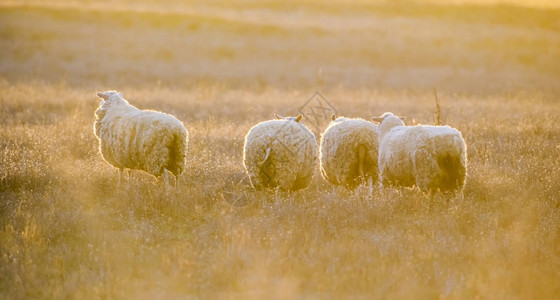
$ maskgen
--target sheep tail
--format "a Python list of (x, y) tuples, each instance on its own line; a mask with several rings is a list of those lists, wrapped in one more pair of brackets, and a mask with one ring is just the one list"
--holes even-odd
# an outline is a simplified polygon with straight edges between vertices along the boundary
[(466, 172), (465, 168), (462, 164), (461, 159), (458, 155), (453, 155), (449, 153), (446, 153), (437, 157), (437, 162), (440, 168), (444, 173), (441, 179), (442, 180), (441, 185), (443, 190), (451, 191), (461, 189), (464, 183)]
[(271, 149), (269, 146), (266, 150), (265, 155), (265, 157), (262, 162), (257, 163), (260, 165), (266, 164), (265, 163), (270, 157)]
[(169, 153), (168, 170), (172, 172), (174, 175), (178, 175), (182, 174), (185, 164), (185, 160), (187, 148), (186, 142), (186, 136), (185, 132), (179, 130), (174, 133), (170, 143), (168, 147)]

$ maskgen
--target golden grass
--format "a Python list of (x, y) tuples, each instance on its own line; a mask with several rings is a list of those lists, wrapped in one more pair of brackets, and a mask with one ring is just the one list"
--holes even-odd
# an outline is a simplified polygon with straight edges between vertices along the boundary
[[(154, 179), (135, 171), (129, 192), (116, 188), (117, 172), (101, 160), (92, 131), (93, 113), (97, 101), (89, 89), (35, 83), (12, 85), (2, 85), (1, 173), (2, 207), (0, 241), (3, 298), (174, 298), (186, 295), (208, 297), (322, 296), (433, 297), (550, 298), (558, 294), (560, 233), (558, 152), (560, 108), (554, 102), (537, 96), (515, 95), (495, 96), (482, 100), (469, 96), (441, 94), (446, 120), (464, 133), (469, 149), (469, 175), (464, 199), (428, 201), (419, 191), (404, 190), (377, 192), (372, 200), (361, 199), (340, 190), (335, 192), (320, 178), (293, 199), (274, 200), (274, 195), (249, 192), (253, 200), (247, 207), (230, 207), (217, 193), (226, 177), (242, 170), (241, 155), (244, 133), (256, 122), (268, 117), (270, 111), (293, 112), (300, 102), (296, 99), (279, 104), (278, 99), (290, 99), (289, 92), (266, 90), (260, 92), (220, 90), (133, 89), (128, 98), (143, 108), (165, 109), (183, 119), (192, 136), (187, 170), (176, 196), (166, 197)], [(393, 109), (427, 123), (431, 121), (432, 94), (339, 89), (330, 92), (333, 106), (344, 107), (343, 114), (367, 116), (389, 106), (386, 99), (401, 99)], [(343, 99), (347, 97), (353, 99), (349, 107)], [(253, 115), (242, 113), (249, 107)]]
[[(520, 8), (503, 6), (503, 16), (486, 17), (500, 11), (495, 7), (431, 6), (436, 12), (424, 15), (396, 5), (402, 16), (380, 3), (382, 13), (364, 16), (351, 4), (338, 13), (331, 10), (301, 12), (306, 18), (294, 19), (272, 4), (262, 9), (268, 21), (257, 14), (238, 19), (222, 12), (236, 9), (221, 3), (211, 14), (88, 11), (73, 8), (13, 7), (0, 9), (0, 290), (0, 299), (64, 299), (291, 298), (438, 298), (551, 299), (560, 294), (560, 126), (560, 107), (557, 102), (559, 37), (555, 34), (557, 10), (527, 10), (529, 21), (501, 22)], [(241, 207), (230, 206), (219, 193), (227, 180), (242, 171), (243, 135), (257, 122), (271, 118), (273, 112), (291, 116), (318, 89), (341, 115), (366, 118), (389, 110), (408, 117), (408, 124), (433, 122), (435, 85), (443, 122), (461, 130), (468, 145), (469, 172), (464, 198), (429, 200), (417, 190), (404, 189), (376, 191), (371, 201), (331, 187), (318, 176), (307, 190), (276, 200), (273, 194), (248, 191), (249, 205)], [(133, 172), (129, 190), (117, 189), (117, 171), (101, 160), (92, 128), (97, 101), (95, 91), (118, 88), (133, 105), (172, 113), (185, 123), (191, 137), (186, 171), (179, 184), (177, 194), (166, 197), (155, 179), (141, 172)], [(484, 15), (453, 19), (444, 15), (461, 9), (485, 11)]]
[[(452, 91), (478, 93), (527, 90), (559, 92), (557, 81), (560, 76), (560, 36), (560, 11), (503, 6), (457, 6), (406, 4), (378, 4), (365, 7), (348, 5), (322, 6), (312, 2), (299, 8), (291, 6), (283, 9), (272, 7), (195, 7), (183, 10), (162, 12), (113, 10), (109, 5), (96, 9), (20, 6), (0, 7), (0, 46), (2, 51), (0, 75), (10, 80), (27, 80), (33, 77), (57, 83), (62, 78), (73, 85), (86, 85), (93, 88), (143, 85), (147, 82), (181, 87), (216, 81), (231, 86), (256, 88), (270, 84), (282, 88), (305, 88), (322, 83), (326, 86), (420, 89), (443, 88)], [(320, 71), (323, 79), (317, 79)]]

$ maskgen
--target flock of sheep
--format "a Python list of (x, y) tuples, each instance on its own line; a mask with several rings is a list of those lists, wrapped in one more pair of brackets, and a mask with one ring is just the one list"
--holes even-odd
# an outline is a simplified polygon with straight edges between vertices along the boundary
[[(319, 155), (321, 174), (325, 180), (336, 186), (343, 186), (352, 190), (361, 185), (368, 185), (370, 196), (374, 184), (378, 182), (381, 187), (390, 186), (418, 187), (421, 191), (432, 196), (438, 191), (451, 195), (462, 193), (465, 182), (467, 168), (466, 145), (460, 132), (448, 126), (405, 126), (402, 118), (389, 112), (370, 121), (332, 116), (332, 120), (321, 137), (320, 152), (314, 135), (301, 121), (302, 117), (283, 117), (275, 115), (276, 119), (262, 122), (251, 128), (245, 138), (243, 158), (244, 165), (253, 187), (258, 190), (273, 189), (291, 192), (304, 189), (311, 183)], [(107, 162), (120, 170), (119, 183), (125, 170), (132, 169), (142, 170), (157, 177), (163, 177), (167, 191), (169, 184), (168, 179), (170, 171), (177, 178), (184, 170), (188, 139), (188, 133), (181, 121), (171, 115), (153, 111), (141, 110), (131, 105), (116, 90), (96, 94), (102, 99), (95, 113), (97, 119), (94, 125), (94, 131), (99, 140), (101, 154)]]

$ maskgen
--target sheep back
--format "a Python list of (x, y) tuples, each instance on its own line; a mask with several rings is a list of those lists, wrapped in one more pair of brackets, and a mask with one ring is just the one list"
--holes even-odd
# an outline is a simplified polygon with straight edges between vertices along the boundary
[[(258, 124), (251, 128), (245, 138), (243, 161), (246, 171), (254, 188), (260, 190), (267, 188), (272, 189), (277, 187), (286, 191), (295, 191), (306, 188), (311, 182), (314, 175), (317, 156), (317, 144), (314, 136), (305, 125), (294, 121), (286, 120), (270, 120)], [(266, 159), (268, 148), (269, 154)]]
[(460, 132), (448, 126), (433, 126), (419, 125), (410, 127), (402, 126), (393, 128), (383, 139), (380, 144), (379, 157), (380, 176), (382, 184), (406, 186), (416, 185), (425, 193), (438, 191), (445, 192), (463, 191), (467, 169), (466, 144)]
[(96, 112), (97, 119), (94, 126), (95, 131), (100, 143), (100, 151), (104, 159), (110, 164), (118, 168), (126, 168), (143, 170), (155, 176), (161, 176), (164, 168), (176, 175), (181, 174), (184, 170), (188, 139), (188, 132), (180, 121), (173, 116), (160, 112), (141, 110), (127, 104), (123, 104), (116, 107), (100, 108)]
[(377, 125), (362, 119), (350, 119), (340, 117), (330, 123), (322, 136), (320, 144), (320, 167), (323, 178), (331, 184), (344, 186), (350, 189), (357, 187), (361, 183), (359, 169), (358, 151), (360, 146), (365, 147), (366, 153), (363, 164), (364, 175), (366, 178), (371, 177), (375, 183), (378, 177), (378, 154)]

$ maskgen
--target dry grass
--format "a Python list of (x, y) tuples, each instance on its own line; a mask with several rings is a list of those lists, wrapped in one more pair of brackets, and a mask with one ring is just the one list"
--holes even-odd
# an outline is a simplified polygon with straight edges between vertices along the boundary
[(346, 5), (339, 3), (324, 5), (312, 1), (300, 6), (288, 2), (284, 5), (266, 2), (259, 5), (250, 1), (245, 4), (229, 5), (219, 2), (214, 6), (195, 4), (170, 11), (160, 5), (161, 12), (145, 11), (150, 8), (127, 11), (124, 3), (120, 9), (99, 5), (92, 9), (72, 6), (60, 8), (45, 6), (0, 6), (0, 47), (2, 51), (0, 75), (13, 80), (26, 80), (33, 78), (56, 82), (63, 78), (72, 85), (82, 85), (92, 88), (153, 84), (157, 83), (182, 87), (217, 81), (228, 86), (255, 88), (271, 85), (281, 88), (307, 88), (343, 86), (350, 88), (367, 87), (371, 88), (428, 89), (435, 87), (457, 92), (486, 93), (521, 90), (559, 92), (560, 57), (560, 11), (501, 6), (453, 6), (381, 3)]
[[(560, 293), (560, 107), (558, 101), (559, 60), (558, 11), (527, 9), (528, 20), (501, 22), (521, 8), (504, 6), (500, 11), (495, 7), (426, 5), (427, 9), (412, 13), (404, 3), (392, 16), (389, 4), (380, 4), (372, 19), (351, 5), (339, 4), (346, 10), (313, 12), (311, 2), (302, 6), (302, 18), (291, 19), (286, 7), (266, 6), (238, 20), (224, 12), (239, 10), (221, 2), (205, 8), (214, 15), (177, 14), (20, 6), (0, 9), (0, 164), (0, 298), (5, 299), (113, 299), (365, 297), (382, 298), (456, 298), (537, 299), (556, 298)], [(469, 175), (463, 199), (428, 201), (418, 190), (378, 190), (371, 201), (332, 188), (318, 176), (308, 189), (277, 201), (272, 194), (249, 192), (250, 205), (233, 207), (217, 194), (227, 179), (242, 171), (243, 136), (256, 122), (271, 118), (273, 112), (292, 115), (318, 88), (341, 115), (367, 118), (389, 110), (408, 117), (409, 124), (433, 122), (435, 85), (443, 121), (461, 130), (468, 144)], [(188, 163), (176, 195), (165, 197), (156, 179), (135, 171), (128, 191), (116, 189), (117, 171), (101, 160), (92, 128), (97, 101), (95, 91), (116, 87), (136, 106), (171, 112), (184, 122), (191, 135)], [(465, 18), (447, 17), (463, 9)], [(476, 17), (472, 10), (488, 12)], [(333, 19), (332, 27), (320, 21)], [(258, 12), (275, 18), (260, 18)]]

